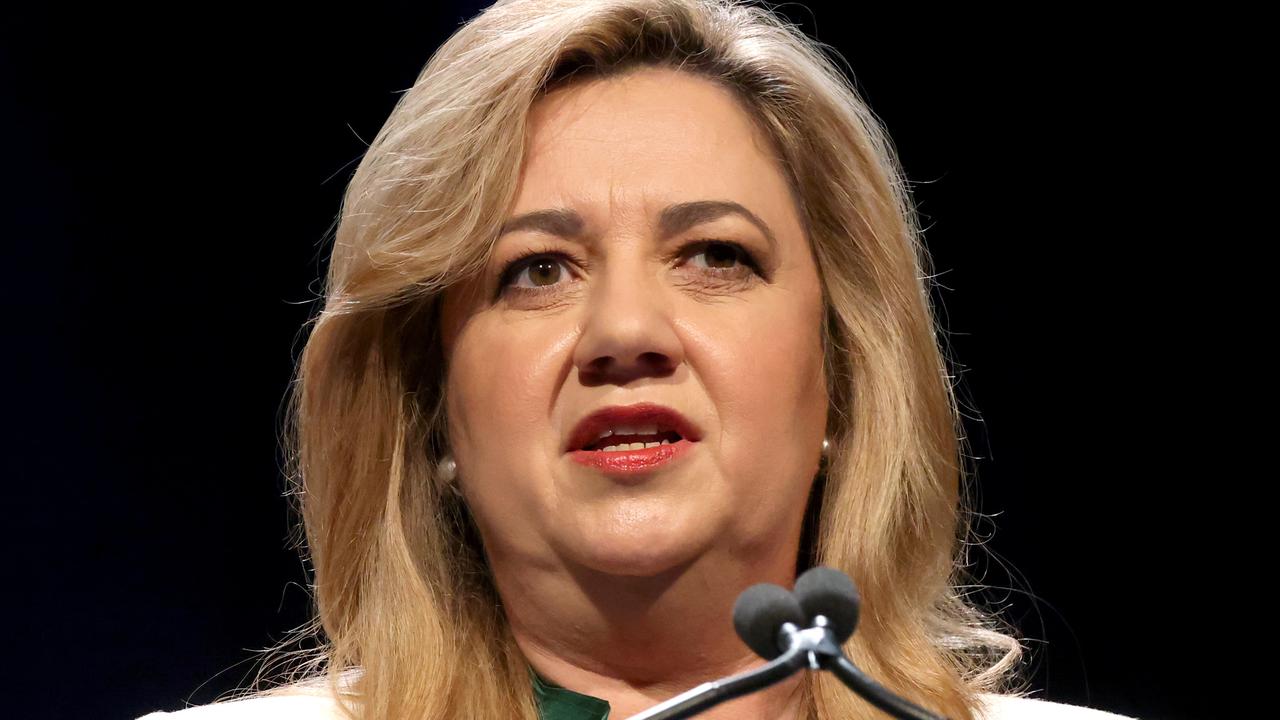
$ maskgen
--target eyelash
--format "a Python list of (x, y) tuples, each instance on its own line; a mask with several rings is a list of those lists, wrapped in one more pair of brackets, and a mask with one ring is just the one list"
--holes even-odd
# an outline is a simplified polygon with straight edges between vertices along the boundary
[[(532, 265), (534, 260), (541, 259), (566, 260), (572, 262), (581, 262), (576, 258), (565, 252), (547, 247), (529, 249), (506, 264), (499, 276), (497, 295), (510, 291), (526, 294), (541, 294), (555, 291), (559, 286), (546, 286), (541, 289), (515, 286), (511, 284), (526, 268)], [(759, 276), (764, 277), (756, 258), (741, 244), (732, 241), (703, 239), (689, 242), (681, 248), (680, 255), (687, 255), (692, 248), (701, 251), (719, 245), (731, 247), (738, 252), (739, 262)], [(722, 280), (738, 280), (739, 268), (716, 268), (706, 267), (705, 270)]]

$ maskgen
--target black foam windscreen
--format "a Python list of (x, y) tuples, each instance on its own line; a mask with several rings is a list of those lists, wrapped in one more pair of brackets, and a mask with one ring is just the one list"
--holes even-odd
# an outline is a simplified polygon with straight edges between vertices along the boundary
[(796, 580), (795, 597), (809, 623), (818, 615), (826, 616), (829, 626), (838, 641), (842, 643), (850, 637), (857, 623), (860, 605), (860, 596), (852, 580), (844, 573), (833, 568), (818, 566), (806, 571)]
[(767, 660), (771, 660), (779, 656), (783, 651), (778, 642), (778, 633), (783, 624), (789, 622), (803, 628), (805, 620), (802, 610), (792, 593), (778, 585), (767, 583), (759, 583), (748, 588), (739, 595), (733, 610), (733, 622), (739, 637), (757, 654)]

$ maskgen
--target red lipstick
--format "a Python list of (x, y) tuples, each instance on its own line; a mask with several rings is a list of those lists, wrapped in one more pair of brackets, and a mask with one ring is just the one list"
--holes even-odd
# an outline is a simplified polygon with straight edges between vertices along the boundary
[[(687, 454), (702, 437), (701, 430), (676, 410), (663, 406), (646, 402), (625, 406), (613, 406), (602, 408), (583, 418), (572, 431), (566, 444), (566, 451), (575, 462), (613, 476), (629, 476), (642, 475), (664, 467)], [(656, 428), (658, 435), (666, 437), (677, 436), (672, 442), (642, 449), (606, 451), (587, 448), (592, 445), (605, 445), (609, 441), (601, 435), (617, 428), (650, 427)]]

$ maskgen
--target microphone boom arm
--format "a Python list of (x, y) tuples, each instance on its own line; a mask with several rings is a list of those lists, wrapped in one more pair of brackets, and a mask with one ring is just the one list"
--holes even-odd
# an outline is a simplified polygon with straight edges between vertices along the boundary
[[(947, 720), (896, 695), (864, 673), (845, 656), (841, 645), (852, 633), (857, 623), (859, 596), (850, 578), (841, 571), (816, 566), (797, 578), (795, 595), (778, 585), (759, 583), (742, 592), (734, 606), (734, 626), (743, 641), (769, 663), (751, 671), (705, 683), (633, 716), (627, 720), (674, 720), (688, 718), (721, 703), (775, 684), (802, 669), (829, 670), (846, 686), (876, 708), (899, 720)], [(814, 624), (801, 630), (806, 617)]]
[(677, 720), (691, 717), (713, 706), (780, 682), (796, 672), (810, 666), (811, 647), (795, 639), (784, 653), (761, 667), (736, 675), (705, 683), (631, 717), (627, 720)]
[(814, 618), (815, 627), (795, 634), (821, 633), (823, 637), (820, 641), (798, 644), (810, 646), (810, 666), (815, 669), (828, 669), (848, 687), (876, 708), (900, 720), (947, 720), (897, 696), (868, 676), (846, 657), (829, 627), (826, 617), (819, 615)]
[(823, 662), (824, 668), (830, 670), (848, 687), (853, 690), (869, 703), (893, 717), (908, 720), (944, 720), (943, 718), (891, 693), (856, 667), (847, 657), (841, 655)]

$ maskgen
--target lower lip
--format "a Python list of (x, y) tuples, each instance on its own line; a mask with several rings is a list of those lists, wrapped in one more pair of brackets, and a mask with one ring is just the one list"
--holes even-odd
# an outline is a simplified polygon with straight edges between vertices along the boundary
[(607, 452), (603, 451), (579, 450), (569, 453), (573, 461), (613, 476), (640, 476), (665, 467), (686, 454), (691, 450), (694, 442), (681, 438), (678, 442), (637, 450)]

